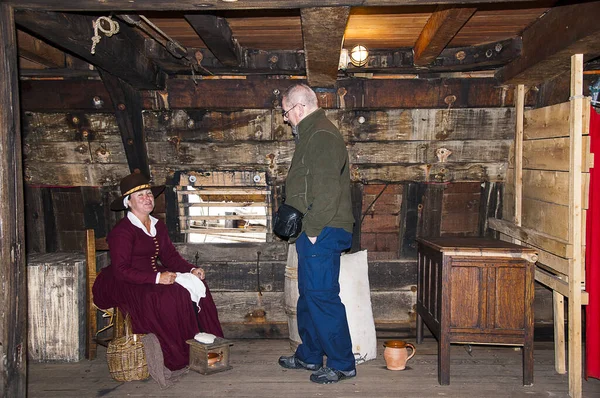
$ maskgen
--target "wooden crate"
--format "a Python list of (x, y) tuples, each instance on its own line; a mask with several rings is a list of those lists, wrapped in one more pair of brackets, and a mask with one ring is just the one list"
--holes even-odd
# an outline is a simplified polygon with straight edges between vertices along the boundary
[(83, 359), (85, 353), (86, 319), (85, 257), (81, 253), (47, 253), (45, 254), (33, 254), (27, 257), (28, 287), (28, 351), (29, 359), (35, 361), (58, 361), (73, 362)]

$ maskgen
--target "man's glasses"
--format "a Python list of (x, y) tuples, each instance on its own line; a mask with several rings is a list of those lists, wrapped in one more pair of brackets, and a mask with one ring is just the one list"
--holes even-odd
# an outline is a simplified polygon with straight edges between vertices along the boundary
[(282, 113), (284, 119), (287, 118), (289, 113), (298, 105), (300, 105), (304, 106), (306, 105), (299, 103), (297, 103), (294, 105), (288, 110)]

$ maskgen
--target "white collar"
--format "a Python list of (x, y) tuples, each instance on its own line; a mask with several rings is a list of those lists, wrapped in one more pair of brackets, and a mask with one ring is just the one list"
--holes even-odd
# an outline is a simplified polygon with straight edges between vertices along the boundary
[(158, 219), (153, 217), (154, 216), (149, 215), (151, 222), (150, 234), (146, 228), (140, 220), (131, 211), (127, 211), (127, 216), (131, 223), (135, 226), (139, 228), (145, 233), (149, 236), (154, 237), (156, 236), (156, 230), (155, 226), (158, 221)]

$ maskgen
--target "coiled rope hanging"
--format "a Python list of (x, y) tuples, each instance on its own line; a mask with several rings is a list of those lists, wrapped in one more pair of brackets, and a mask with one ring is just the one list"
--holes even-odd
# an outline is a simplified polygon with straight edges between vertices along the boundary
[[(95, 54), (95, 49), (101, 38), (99, 31), (103, 33), (108, 37), (110, 37), (119, 32), (119, 25), (117, 21), (113, 21), (111, 17), (100, 16), (97, 20), (92, 22), (95, 35), (92, 37), (92, 41), (91, 54)], [(102, 25), (102, 22), (106, 22), (109, 28), (105, 29)]]

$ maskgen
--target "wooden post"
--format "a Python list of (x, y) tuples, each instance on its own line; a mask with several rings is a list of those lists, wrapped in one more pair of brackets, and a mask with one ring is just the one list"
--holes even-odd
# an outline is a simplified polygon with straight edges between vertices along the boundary
[(97, 312), (93, 304), (92, 290), (96, 277), (96, 256), (95, 233), (94, 229), (88, 229), (86, 232), (86, 279), (87, 299), (86, 308), (87, 315), (86, 320), (86, 351), (85, 355), (87, 359), (92, 360), (96, 358), (97, 346), (96, 340), (97, 324)]
[(18, 97), (17, 48), (13, 7), (4, 3), (0, 3), (0, 79), (0, 240), (0, 281), (2, 285), (0, 300), (0, 396), (9, 397), (21, 397), (26, 395), (27, 324), (27, 287), (26, 283), (24, 213), (19, 102)]
[(566, 353), (565, 344), (564, 321), (564, 296), (556, 290), (553, 290), (553, 294), (554, 334), (555, 371), (559, 374), (566, 374)]
[[(523, 152), (524, 119), (524, 106), (525, 92), (524, 85), (521, 84), (517, 86), (515, 95), (516, 99), (516, 127), (515, 138), (514, 161), (514, 169), (515, 217), (515, 225), (521, 226), (522, 220), (522, 196)], [(513, 239), (514, 243), (518, 244), (522, 243), (519, 240)]]
[(573, 245), (573, 258), (569, 260), (568, 341), (569, 393), (572, 398), (581, 398), (582, 388), (582, 320), (581, 316), (582, 296), (581, 286), (582, 276), (582, 212), (582, 163), (581, 156), (582, 152), (583, 106), (584, 101), (583, 92), (583, 54), (575, 54), (571, 58), (570, 143), (569, 201), (569, 243)]

